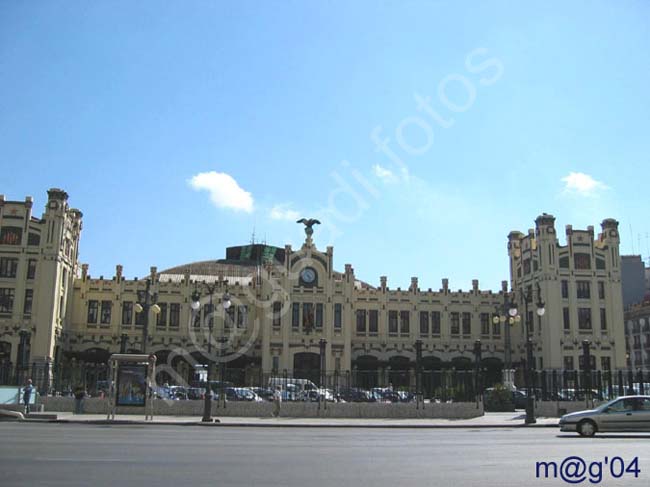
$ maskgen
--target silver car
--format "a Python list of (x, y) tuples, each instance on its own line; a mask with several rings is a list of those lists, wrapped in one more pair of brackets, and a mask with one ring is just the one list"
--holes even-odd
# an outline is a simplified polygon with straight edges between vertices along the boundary
[(567, 414), (561, 417), (559, 424), (561, 432), (576, 432), (583, 436), (592, 436), (597, 432), (650, 431), (650, 396), (644, 395), (637, 395), (633, 396), (623, 396), (608, 402), (594, 409)]

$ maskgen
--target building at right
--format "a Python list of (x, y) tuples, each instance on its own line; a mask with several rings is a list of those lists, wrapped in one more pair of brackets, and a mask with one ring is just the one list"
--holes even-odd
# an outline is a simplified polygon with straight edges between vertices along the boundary
[[(512, 326), (511, 345), (515, 356), (526, 357), (526, 342), (530, 339), (532, 351), (527, 357), (534, 357), (536, 369), (562, 369), (567, 370), (584, 369), (587, 364), (591, 370), (612, 370), (626, 367), (625, 334), (621, 279), (621, 258), (619, 254), (620, 239), (617, 220), (605, 219), (601, 225), (601, 231), (596, 238), (592, 225), (585, 230), (576, 230), (566, 225), (566, 245), (560, 245), (553, 215), (543, 214), (536, 219), (536, 228), (528, 230), (527, 234), (516, 231), (509, 233), (508, 246), (511, 281), (517, 307), (523, 315), (523, 326)], [(585, 346), (589, 349), (589, 364), (583, 363)]]

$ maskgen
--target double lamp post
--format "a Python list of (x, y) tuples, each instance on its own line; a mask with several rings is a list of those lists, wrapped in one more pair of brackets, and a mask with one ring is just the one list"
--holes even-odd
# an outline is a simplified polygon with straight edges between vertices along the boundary
[[(217, 287), (217, 283), (211, 284), (203, 283), (209, 295), (209, 312), (207, 318), (209, 333), (208, 337), (207, 358), (207, 366), (204, 399), (204, 409), (202, 422), (213, 422), (211, 415), (211, 408), (212, 392), (210, 383), (211, 381), (211, 373), (210, 375), (212, 356), (212, 337), (214, 320), (213, 319), (213, 295)], [(219, 360), (220, 364), (221, 382), (222, 389), (221, 394), (225, 402), (225, 391), (223, 388), (223, 383), (225, 372), (225, 362), (223, 359), (223, 345), (226, 341), (225, 334), (225, 326), (226, 314), (232, 303), (228, 292), (226, 291), (222, 296), (221, 304), (223, 309), (223, 324), (221, 336), (218, 341), (220, 344), (220, 356)], [(194, 313), (200, 313), (201, 304), (200, 299), (200, 293), (196, 290), (192, 293), (192, 298), (191, 308)]]
[[(535, 368), (531, 333), (534, 323), (529, 318), (529, 306), (533, 301), (533, 295), (532, 286), (528, 286), (522, 296), (524, 304), (524, 317), (526, 357), (524, 375), (526, 391), (526, 411), (525, 424), (531, 424), (536, 422), (534, 410), (533, 372)], [(510, 390), (514, 385), (511, 352), (511, 340), (510, 327), (522, 321), (518, 311), (515, 299), (509, 295), (504, 287), (504, 300), (502, 310), (498, 310), (493, 319), (493, 324), (500, 324), (505, 327), (504, 374), (503, 382)], [(536, 312), (539, 318), (541, 327), (541, 319), (545, 312), (545, 304), (541, 296), (541, 288), (537, 282), (537, 295)]]

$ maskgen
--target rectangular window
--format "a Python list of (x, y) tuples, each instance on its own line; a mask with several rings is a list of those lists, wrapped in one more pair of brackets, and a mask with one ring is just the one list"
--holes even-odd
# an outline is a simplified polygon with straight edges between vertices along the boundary
[(464, 312), (462, 316), (462, 334), (465, 336), (470, 336), (471, 334), (471, 313), (465, 312)]
[(26, 289), (25, 292), (24, 305), (24, 309), (23, 313), (26, 315), (30, 315), (32, 311), (33, 301), (33, 289)]
[(160, 312), (157, 316), (157, 318), (156, 323), (158, 328), (166, 328), (167, 324), (167, 307), (168, 307), (167, 303), (157, 303), (160, 308)]
[(565, 356), (564, 359), (564, 369), (567, 370), (574, 370), (574, 360), (572, 356)]
[(452, 336), (456, 336), (457, 337), (460, 333), (460, 313), (456, 312), (452, 312), (450, 315), (451, 321), (450, 332)]
[(598, 284), (598, 293), (599, 299), (604, 300), (605, 298), (605, 283), (601, 281), (599, 281)]
[(323, 304), (321, 303), (317, 303), (316, 305), (315, 322), (315, 327), (318, 329), (322, 329), (323, 325)]
[(481, 335), (484, 336), (489, 336), (490, 332), (490, 314), (488, 313), (481, 313), (480, 315), (481, 329)]
[(601, 369), (606, 371), (611, 370), (611, 358), (609, 357), (601, 357)]
[(561, 283), (561, 294), (563, 299), (568, 299), (569, 295), (568, 286), (568, 281), (566, 280), (562, 280)]
[(35, 279), (36, 275), (37, 260), (35, 259), (28, 259), (27, 275), (27, 279), (31, 280)]
[(408, 335), (410, 332), (410, 312), (408, 311), (401, 311), (400, 314), (400, 334), (404, 335)]
[(438, 311), (433, 311), (431, 314), (431, 332), (433, 336), (439, 336), (441, 332), (441, 313)]
[(124, 301), (122, 305), (122, 325), (129, 326), (132, 324), (133, 316), (133, 302), (129, 301)]
[(273, 303), (273, 311), (272, 326), (275, 328), (280, 328), (281, 326), (281, 321), (282, 303), (278, 301), (277, 301)]
[(87, 319), (87, 323), (91, 324), (95, 324), (97, 323), (98, 315), (98, 308), (99, 304), (97, 300), (89, 300), (88, 304)]
[(279, 361), (280, 357), (278, 356), (273, 356), (272, 359), (272, 368), (273, 372), (277, 373), (279, 369)]
[(356, 331), (357, 335), (365, 335), (366, 333), (366, 311), (364, 310), (357, 310), (356, 313)]
[[(144, 310), (138, 313), (135, 313), (135, 326), (138, 327), (142, 327), (144, 324), (145, 313)], [(139, 299), (140, 303), (141, 302), (145, 301), (143, 299)]]
[(0, 230), (0, 245), (20, 245), (22, 240), (22, 228), (18, 227), (3, 227)]
[(372, 335), (377, 335), (378, 333), (378, 310), (370, 310), (369, 313), (369, 333)]
[(103, 300), (101, 303), (101, 307), (100, 324), (107, 325), (105, 324), (110, 324), (111, 320), (111, 315), (112, 303), (111, 301)]
[(0, 313), (12, 313), (15, 293), (15, 289), (5, 288), (0, 288)]
[(247, 328), (248, 326), (248, 306), (246, 305), (240, 305), (239, 307), (238, 305), (237, 327), (240, 328)]
[(420, 317), (420, 336), (423, 337), (428, 337), (429, 335), (429, 313), (425, 311), (420, 311), (419, 315)]
[(337, 331), (342, 329), (342, 304), (338, 303), (337, 302), (334, 306), (334, 327)]
[(570, 310), (568, 307), (564, 307), (563, 310), (563, 327), (565, 332), (570, 332), (571, 328), (570, 321)]
[(303, 303), (303, 331), (309, 331), (313, 330), (314, 326), (314, 320), (313, 303)]
[(590, 299), (590, 282), (588, 281), (576, 281), (577, 294), (577, 298), (580, 299)]
[(607, 332), (607, 322), (606, 309), (601, 307), (600, 312), (600, 326), (601, 332)]
[(591, 255), (584, 253), (576, 253), (574, 256), (574, 261), (575, 269), (580, 270), (591, 270)]
[(389, 328), (389, 335), (397, 335), (398, 331), (398, 312), (395, 310), (390, 310), (389, 313), (389, 324), (388, 322)]
[(501, 322), (498, 320), (493, 320), (492, 329), (493, 338), (494, 337), (500, 337), (501, 335)]
[(170, 303), (170, 309), (169, 324), (170, 328), (178, 328), (180, 323), (180, 303)]
[(300, 326), (300, 304), (298, 303), (293, 303), (292, 306), (292, 328), (297, 330)]
[(18, 262), (18, 258), (12, 258), (2, 257), (0, 260), (0, 278), (15, 278), (17, 273)]
[(578, 308), (578, 320), (579, 330), (592, 330), (591, 308)]
[(235, 322), (236, 316), (236, 305), (232, 305), (227, 309), (225, 317), (225, 327), (228, 328), (232, 328), (235, 326), (236, 320)]

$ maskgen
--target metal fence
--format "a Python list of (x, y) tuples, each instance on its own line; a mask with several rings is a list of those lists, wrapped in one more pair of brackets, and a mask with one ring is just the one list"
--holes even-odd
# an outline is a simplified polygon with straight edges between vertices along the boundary
[[(284, 391), (286, 400), (310, 400), (319, 395), (335, 400), (401, 402), (416, 400), (418, 396), (426, 401), (455, 402), (474, 401), (482, 395), (486, 386), (484, 371), (475, 369), (467, 370), (458, 369), (412, 370), (355, 370), (351, 371), (285, 370), (268, 373), (259, 368), (239, 368), (217, 367), (211, 377), (211, 388), (217, 396), (232, 394), (231, 388), (256, 388), (260, 394), (269, 397), (273, 389), (278, 386)], [(531, 389), (535, 399), (545, 401), (606, 400), (629, 394), (650, 394), (650, 372), (640, 370), (594, 371), (566, 370), (531, 371)], [(75, 389), (82, 387), (90, 396), (97, 396), (108, 389), (109, 367), (106, 363), (81, 363), (15, 365), (6, 361), (0, 363), (0, 385), (24, 385), (29, 378), (41, 395), (72, 395)], [(204, 389), (206, 383), (191, 375), (185, 380), (173, 380), (167, 375), (158, 375), (156, 387), (179, 385), (185, 388)], [(520, 389), (526, 390), (522, 370), (517, 383)]]
[(590, 399), (603, 401), (625, 395), (650, 394), (650, 372), (639, 370), (598, 371), (560, 370), (533, 371), (532, 386), (536, 400), (553, 401), (569, 401)]

